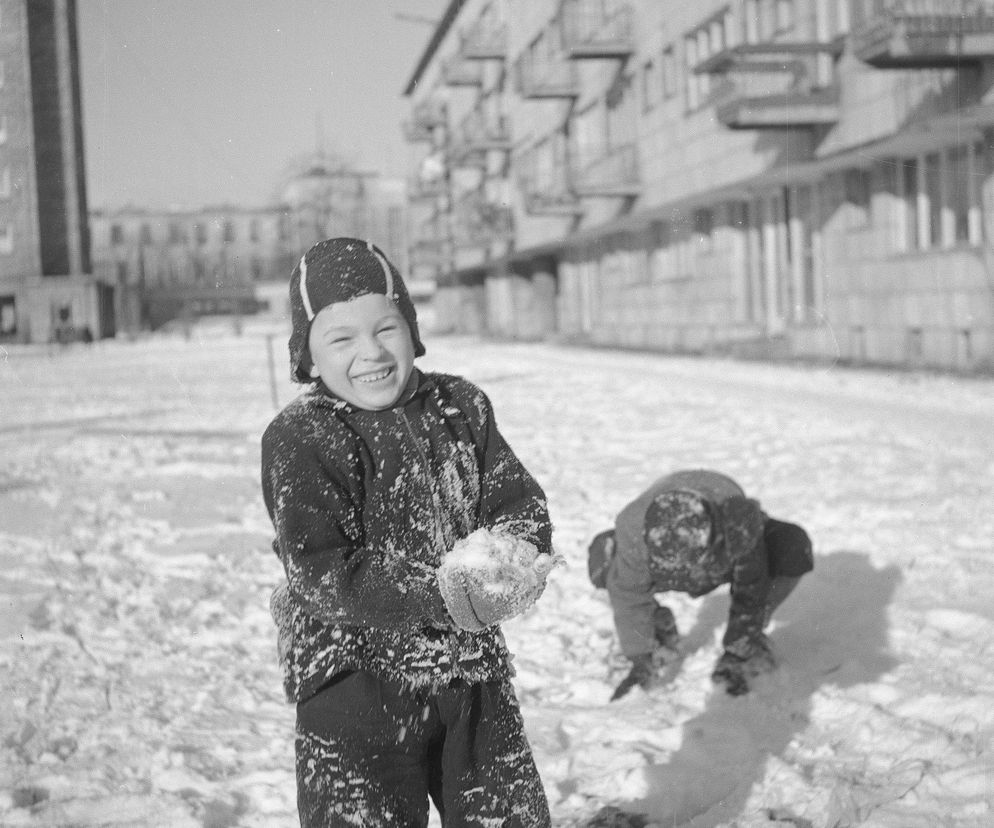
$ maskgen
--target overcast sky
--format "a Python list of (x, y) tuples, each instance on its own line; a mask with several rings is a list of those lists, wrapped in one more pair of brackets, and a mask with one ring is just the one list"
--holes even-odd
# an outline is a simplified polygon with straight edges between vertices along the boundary
[(432, 32), (432, 26), (403, 17), (438, 19), (449, 0), (88, 0), (78, 0), (78, 11), (88, 189), (90, 207), (200, 205), (227, 202), (252, 206), (268, 202), (289, 159), (314, 150), (322, 134), (325, 146), (366, 169), (392, 174), (403, 174), (409, 149), (399, 130), (409, 102), (401, 94)]

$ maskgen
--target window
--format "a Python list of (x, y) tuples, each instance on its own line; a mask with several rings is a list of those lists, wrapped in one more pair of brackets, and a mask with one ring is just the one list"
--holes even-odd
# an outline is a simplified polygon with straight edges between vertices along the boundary
[(122, 225), (114, 223), (110, 227), (110, 244), (122, 244), (124, 241), (124, 235)]
[(684, 41), (688, 109), (696, 109), (706, 104), (711, 90), (711, 78), (709, 73), (694, 71), (703, 63), (713, 56), (723, 51), (735, 42), (734, 20), (729, 9), (725, 9), (685, 36)]
[(970, 242), (970, 234), (971, 179), (969, 173), (968, 146), (963, 145), (950, 149), (948, 156), (949, 186), (949, 204), (952, 242)]
[(794, 26), (794, 13), (793, 0), (775, 0), (776, 31), (781, 32), (790, 31)]
[(923, 235), (925, 248), (940, 245), (942, 238), (942, 229), (941, 225), (942, 205), (941, 157), (939, 153), (930, 153), (924, 157), (923, 174), (923, 188), (927, 203), (928, 227)]
[(678, 89), (677, 66), (675, 54), (673, 45), (669, 45), (663, 49), (661, 63), (661, 76), (662, 95), (664, 99), (669, 99), (677, 95)]
[(16, 301), (13, 295), (0, 296), (0, 336), (10, 337), (17, 333)]
[(8, 223), (0, 223), (0, 254), (9, 254), (13, 252), (13, 229)]
[(898, 169), (898, 204), (903, 215), (899, 223), (898, 249), (910, 251), (952, 246), (958, 244), (980, 245), (983, 237), (980, 184), (986, 173), (985, 144), (979, 142), (971, 145), (964, 144), (910, 158), (897, 159), (894, 163)]
[(198, 244), (206, 244), (208, 236), (206, 225), (202, 223), (196, 223), (194, 226), (195, 239)]
[(899, 185), (902, 189), (902, 197), (905, 215), (903, 248), (907, 250), (915, 250), (922, 246), (919, 233), (920, 226), (918, 188), (918, 168), (917, 159), (904, 159), (900, 164), (900, 175), (898, 181)]
[(140, 243), (145, 244), (151, 244), (153, 240), (151, 225), (144, 223), (140, 227)]
[(0, 174), (0, 199), (10, 199), (12, 192), (12, 185), (10, 167), (5, 166)]
[(255, 242), (259, 241), (260, 235), (259, 223), (258, 219), (252, 219), (249, 226), (249, 237), (250, 241)]
[(230, 221), (225, 221), (223, 225), (223, 240), (226, 242), (231, 242), (235, 240), (235, 233), (234, 224)]
[(659, 82), (658, 71), (655, 62), (651, 59), (644, 61), (642, 72), (642, 108), (644, 112), (651, 110), (660, 98)]
[(706, 252), (711, 250), (713, 246), (713, 238), (714, 216), (713, 210), (709, 208), (702, 208), (694, 211), (693, 216), (693, 228), (698, 243), (699, 249)]
[(846, 170), (844, 181), (846, 202), (850, 205), (850, 218), (849, 225), (850, 229), (867, 227), (871, 222), (871, 178), (868, 170), (854, 168)]
[(180, 244), (186, 241), (184, 229), (182, 225), (179, 222), (173, 221), (169, 223), (169, 242), (172, 244)]

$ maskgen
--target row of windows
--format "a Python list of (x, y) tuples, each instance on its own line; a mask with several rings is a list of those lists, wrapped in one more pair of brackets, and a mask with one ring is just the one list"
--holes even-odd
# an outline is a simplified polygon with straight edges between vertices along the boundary
[[(191, 225), (178, 222), (169, 222), (166, 229), (168, 244), (187, 244), (192, 237), (197, 244), (205, 244), (210, 236), (207, 224), (198, 222)], [(124, 224), (114, 223), (109, 226), (109, 241), (113, 246), (125, 243), (127, 234)], [(142, 244), (154, 244), (157, 238), (151, 223), (141, 223), (138, 228), (137, 241)], [(225, 242), (233, 242), (237, 240), (237, 236), (235, 223), (227, 221), (221, 224), (221, 240)], [(259, 222), (253, 221), (249, 223), (246, 236), (249, 241), (256, 242), (261, 240), (261, 226)], [(279, 240), (286, 240), (287, 236), (282, 225), (279, 232)]]
[[(700, 258), (716, 252), (716, 231), (721, 227), (742, 235), (739, 243), (726, 234), (722, 243), (729, 260), (746, 253), (743, 267), (760, 292), (764, 290), (764, 262), (772, 257), (774, 269), (781, 274), (784, 297), (777, 301), (787, 313), (803, 295), (800, 321), (816, 295), (813, 237), (828, 225), (834, 234), (864, 231), (879, 223), (884, 232), (891, 227), (891, 252), (900, 253), (983, 243), (981, 185), (990, 170), (985, 147), (981, 142), (949, 147), (911, 157), (883, 160), (871, 169), (849, 169), (842, 174), (839, 200), (831, 207), (831, 182), (782, 188), (750, 201), (737, 201), (698, 209), (653, 223), (643, 238), (622, 238), (606, 242), (607, 251), (601, 256), (601, 276), (629, 285), (679, 280), (710, 269)], [(795, 262), (800, 281), (796, 286), (791, 283)]]

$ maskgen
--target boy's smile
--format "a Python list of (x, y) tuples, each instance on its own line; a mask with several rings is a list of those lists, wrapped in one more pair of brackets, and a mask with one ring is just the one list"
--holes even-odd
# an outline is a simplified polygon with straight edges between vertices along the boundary
[(346, 302), (337, 302), (323, 308), (314, 318), (309, 335), (309, 347), (312, 360), (311, 377), (320, 377), (332, 393), (357, 407), (369, 410), (383, 410), (395, 404), (406, 388), (413, 369), (414, 345), (408, 324), (394, 303), (383, 294), (366, 294)]

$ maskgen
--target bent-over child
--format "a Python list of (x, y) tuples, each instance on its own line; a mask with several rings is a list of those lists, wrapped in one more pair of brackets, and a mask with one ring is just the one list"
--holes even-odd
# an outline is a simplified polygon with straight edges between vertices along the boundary
[(334, 238), (313, 245), (293, 270), (290, 281), (292, 331), (289, 343), (293, 379), (313, 385), (275, 416), (262, 438), (262, 487), (287, 581), (272, 597), (287, 699), (296, 704), (296, 772), (301, 826), (426, 826), (430, 797), (446, 826), (496, 824), (526, 828), (550, 825), (548, 804), (524, 731), (500, 622), (527, 609), (541, 594), (551, 563), (551, 528), (544, 492), (514, 454), (497, 428), (491, 403), (479, 388), (458, 376), (418, 371), (413, 360), (424, 353), (414, 308), (400, 274), (379, 248), (360, 239)]
[(722, 654), (711, 676), (733, 696), (748, 692), (750, 678), (773, 666), (773, 657), (764, 630), (773, 612), (814, 565), (810, 538), (801, 526), (771, 518), (732, 478), (711, 469), (690, 469), (662, 476), (619, 512), (613, 529), (598, 533), (588, 547), (588, 569), (593, 585), (607, 589), (622, 653), (633, 665), (615, 691), (612, 700), (622, 697), (637, 685), (648, 689), (654, 676), (654, 662), (673, 660), (681, 642), (672, 610), (656, 601), (655, 593), (674, 591), (698, 597), (730, 583), (731, 601)]

